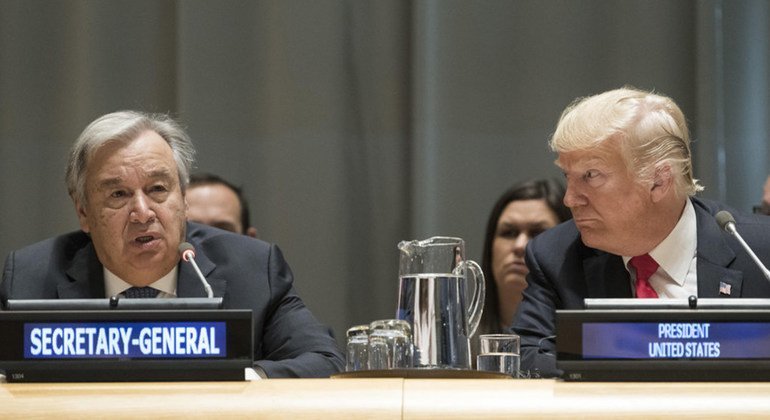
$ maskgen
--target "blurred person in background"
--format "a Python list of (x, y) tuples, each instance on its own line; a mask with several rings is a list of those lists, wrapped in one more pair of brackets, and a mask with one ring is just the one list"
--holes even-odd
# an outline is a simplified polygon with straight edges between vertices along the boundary
[(770, 215), (770, 176), (768, 176), (763, 188), (763, 195), (762, 200), (760, 205), (754, 207), (754, 213), (766, 215)]
[(191, 175), (186, 195), (188, 220), (199, 223), (205, 224), (233, 232), (257, 238), (257, 229), (250, 225), (250, 217), (248, 203), (243, 194), (242, 188), (236, 186), (219, 176), (209, 173), (197, 173)]
[(536, 179), (517, 183), (503, 193), (494, 205), (488, 219), (486, 230), (482, 259), (482, 269), (484, 273), (486, 292), (482, 318), (472, 342), (473, 354), (478, 354), (478, 335), (508, 332), (522, 297), (523, 290), (527, 287), (526, 276), (529, 272), (524, 260), (525, 248), (530, 240), (544, 231), (572, 217), (569, 210), (563, 203), (565, 189), (558, 181), (546, 179)]

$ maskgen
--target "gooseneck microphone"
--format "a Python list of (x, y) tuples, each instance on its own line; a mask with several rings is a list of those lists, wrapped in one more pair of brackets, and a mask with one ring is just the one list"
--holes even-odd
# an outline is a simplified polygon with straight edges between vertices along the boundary
[(195, 255), (194, 247), (188, 242), (183, 242), (179, 245), (178, 249), (181, 255), (181, 258), (185, 261), (191, 263), (199, 278), (207, 294), (207, 298), (213, 298), (213, 292), (209, 284), (203, 275), (194, 259)]
[(768, 281), (770, 281), (770, 272), (740, 235), (737, 231), (734, 218), (730, 212), (722, 210), (715, 215), (716, 220), (720, 227), (727, 232), (735, 237), (760, 269)]

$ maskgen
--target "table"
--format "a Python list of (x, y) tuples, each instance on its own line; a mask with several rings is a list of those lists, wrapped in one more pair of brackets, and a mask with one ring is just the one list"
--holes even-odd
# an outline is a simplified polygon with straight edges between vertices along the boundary
[(276, 379), (247, 382), (41, 383), (0, 383), (0, 418), (125, 418), (129, 417), (176, 418), (357, 418), (380, 419), (527, 418), (662, 418), (741, 418), (770, 416), (770, 383), (573, 383), (550, 379), (424, 379), (379, 378), (375, 379)]

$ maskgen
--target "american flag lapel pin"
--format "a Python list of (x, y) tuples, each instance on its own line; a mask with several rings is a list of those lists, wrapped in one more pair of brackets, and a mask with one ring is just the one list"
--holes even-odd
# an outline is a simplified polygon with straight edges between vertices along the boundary
[(719, 287), (719, 291), (720, 295), (725, 295), (729, 296), (731, 293), (731, 285), (722, 281), (720, 281)]

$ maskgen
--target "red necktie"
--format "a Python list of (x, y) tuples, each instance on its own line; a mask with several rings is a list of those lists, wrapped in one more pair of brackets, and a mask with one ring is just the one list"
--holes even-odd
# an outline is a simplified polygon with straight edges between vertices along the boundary
[(636, 281), (635, 285), (636, 295), (637, 298), (658, 298), (658, 295), (649, 283), (649, 279), (652, 274), (655, 273), (659, 265), (649, 254), (643, 254), (645, 255), (636, 256), (630, 259), (629, 263), (636, 269)]

